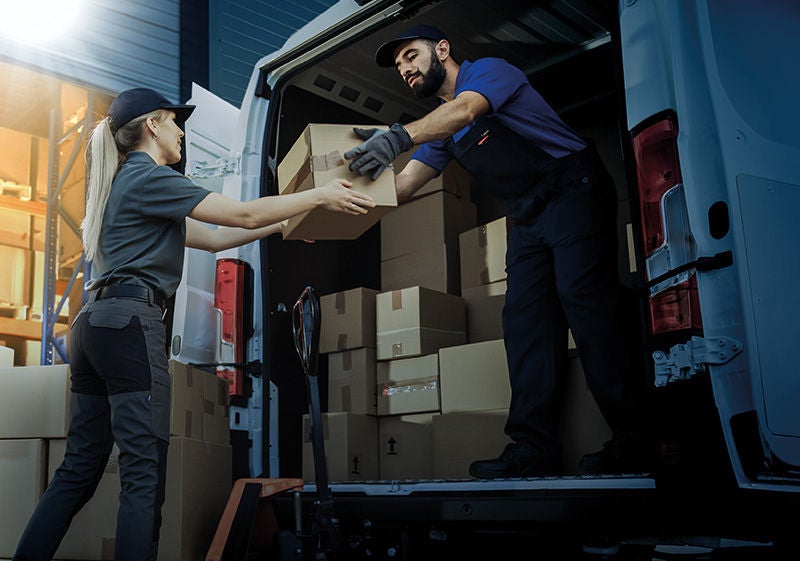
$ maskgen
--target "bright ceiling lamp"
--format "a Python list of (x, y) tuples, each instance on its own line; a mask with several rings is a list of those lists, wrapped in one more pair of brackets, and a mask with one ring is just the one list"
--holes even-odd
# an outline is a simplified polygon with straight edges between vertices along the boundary
[(8, 38), (16, 41), (28, 43), (45, 43), (57, 39), (70, 30), (74, 32), (74, 24), (80, 14), (84, 0), (0, 0), (2, 6), (0, 20), (0, 38)]

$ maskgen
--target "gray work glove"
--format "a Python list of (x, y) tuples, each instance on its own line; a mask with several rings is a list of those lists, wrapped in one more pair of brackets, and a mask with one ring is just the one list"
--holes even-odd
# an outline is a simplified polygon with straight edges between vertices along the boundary
[(376, 180), (385, 169), (390, 166), (393, 161), (397, 156), (413, 147), (412, 139), (401, 123), (395, 123), (388, 130), (353, 128), (354, 133), (366, 141), (344, 154), (345, 159), (353, 160), (348, 168), (361, 176), (371, 172), (371, 180)]

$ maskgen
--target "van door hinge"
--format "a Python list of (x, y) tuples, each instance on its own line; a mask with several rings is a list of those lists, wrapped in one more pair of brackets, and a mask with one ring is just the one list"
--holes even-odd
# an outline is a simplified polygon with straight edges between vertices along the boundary
[(221, 158), (213, 162), (208, 162), (201, 160), (195, 160), (191, 161), (190, 169), (188, 175), (191, 177), (199, 178), (222, 177), (230, 175), (239, 175), (241, 172), (241, 154), (239, 153), (228, 159)]
[(742, 351), (742, 345), (737, 341), (724, 337), (714, 337), (706, 339), (701, 337), (692, 337), (689, 342), (673, 346), (668, 353), (659, 350), (652, 353), (655, 365), (655, 387), (662, 387), (671, 382), (687, 379), (698, 374), (707, 372), (707, 365), (717, 365), (726, 363)]

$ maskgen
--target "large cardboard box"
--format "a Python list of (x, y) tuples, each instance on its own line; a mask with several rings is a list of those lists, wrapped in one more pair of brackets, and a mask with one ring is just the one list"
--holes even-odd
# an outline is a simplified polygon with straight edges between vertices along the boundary
[(338, 353), (329, 353), (328, 358), (328, 412), (349, 412), (358, 414), (377, 415), (376, 388), (376, 361), (374, 348), (363, 347), (358, 349), (348, 350)]
[(232, 489), (232, 452), (230, 446), (180, 437), (171, 437), (167, 463), (167, 480), (165, 501), (162, 511), (162, 525), (158, 561), (194, 561), (205, 558)]
[(0, 368), (0, 438), (63, 438), (67, 435), (69, 420), (70, 381), (68, 364), (39, 366), (25, 366)]
[(505, 300), (506, 280), (462, 289), (462, 296), (465, 300), (467, 313), (467, 334), (469, 343), (499, 339), (503, 339), (502, 313)]
[(440, 292), (421, 287), (410, 287), (404, 289), (381, 293), (376, 296), (377, 348), (377, 361), (411, 357), (434, 353), (443, 347), (463, 344), (466, 340), (466, 312), (464, 300), (459, 296)]
[[(378, 426), (377, 417), (343, 412), (322, 413), (322, 430), (329, 481), (358, 481), (375, 480), (379, 478), (378, 441)], [(306, 414), (303, 418), (302, 478), (307, 481), (315, 481), (314, 458), (313, 454), (310, 415)]]
[(174, 360), (169, 360), (169, 366), (171, 377), (171, 406), (170, 431), (171, 435), (194, 438), (199, 440), (203, 438), (203, 423), (204, 377), (211, 375), (203, 371)]
[(380, 472), (380, 480), (427, 479), (433, 478), (433, 463), (432, 418), (439, 413), (424, 413), (409, 415), (398, 415), (379, 418)]
[(379, 362), (377, 366), (377, 412), (379, 416), (439, 411), (440, 403), (438, 354), (410, 358), (391, 360)]
[[(119, 448), (115, 445), (110, 456), (102, 477), (93, 496), (75, 516), (55, 555), (55, 559), (89, 561), (113, 559), (116, 535), (117, 515), (119, 504), (120, 483), (119, 476)], [(47, 441), (48, 447), (48, 482), (52, 481), (55, 471), (61, 464), (65, 456), (66, 446), (66, 439), (52, 439)]]
[(203, 373), (204, 394), (203, 403), (203, 435), (202, 439), (207, 442), (225, 445), (230, 444), (230, 426), (229, 407), (230, 385), (229, 381), (221, 378), (215, 374)]
[(460, 233), (459, 240), (461, 276), (461, 289), (492, 283), (506, 278), (505, 260), (507, 245), (507, 221), (504, 217)]
[(439, 349), (439, 362), (441, 389), (441, 413), (489, 410), (509, 407), (511, 395), (509, 375), (503, 339)]
[(45, 441), (41, 439), (0, 440), (0, 511), (0, 558), (10, 559), (14, 554), (20, 538), (45, 488), (46, 474), (46, 454)]
[(328, 239), (355, 239), (379, 221), (384, 215), (397, 206), (394, 174), (390, 172), (383, 173), (374, 181), (368, 175), (360, 176), (348, 169), (349, 161), (344, 159), (343, 154), (363, 142), (352, 131), (354, 125), (329, 124), (309, 124), (277, 167), (279, 191), (282, 195), (311, 189), (322, 186), (332, 179), (343, 178), (352, 182), (352, 189), (370, 196), (377, 205), (366, 214), (358, 216), (316, 208), (286, 221), (283, 230), (283, 239), (323, 240)]
[(376, 342), (375, 338), (376, 326), (375, 298), (379, 291), (363, 287), (360, 287), (321, 296), (320, 301), (320, 336), (319, 353), (326, 353), (336, 352), (363, 347), (376, 347)]
[(432, 418), (434, 477), (444, 479), (460, 479), (471, 478), (468, 471), (469, 466), (474, 460), (491, 459), (499, 457), (507, 443), (511, 442), (510, 438), (503, 432), (508, 414), (507, 408), (494, 410), (475, 412), (447, 413)]
[(381, 221), (381, 260), (385, 261), (407, 254), (427, 249), (434, 244), (444, 243), (457, 247), (459, 234), (476, 226), (477, 222), (477, 207), (474, 203), (459, 198), (450, 193), (441, 191), (404, 203), (388, 214)]
[(415, 286), (419, 286), (442, 292), (459, 295), (460, 279), (458, 246), (442, 243), (435, 244), (428, 248), (381, 262), (381, 291), (388, 291)]

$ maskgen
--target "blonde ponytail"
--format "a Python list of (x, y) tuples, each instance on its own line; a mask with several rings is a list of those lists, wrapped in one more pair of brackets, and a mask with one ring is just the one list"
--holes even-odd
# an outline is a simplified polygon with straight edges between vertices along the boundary
[(86, 151), (87, 171), (87, 197), (85, 218), (82, 223), (82, 239), (86, 261), (93, 260), (97, 252), (105, 209), (113, 180), (119, 168), (121, 157), (109, 126), (109, 118), (104, 118), (96, 126), (92, 132)]

